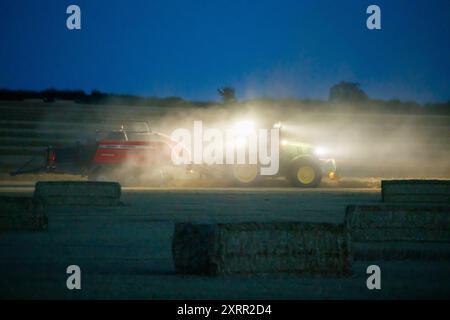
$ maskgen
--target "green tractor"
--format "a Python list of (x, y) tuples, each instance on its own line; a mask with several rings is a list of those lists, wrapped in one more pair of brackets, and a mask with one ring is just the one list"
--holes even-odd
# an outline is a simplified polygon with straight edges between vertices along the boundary
[[(287, 179), (292, 186), (299, 187), (311, 188), (319, 186), (324, 176), (327, 176), (329, 179), (336, 180), (337, 176), (336, 161), (332, 158), (323, 158), (325, 151), (321, 148), (293, 140), (284, 139), (281, 125), (278, 123), (273, 126), (280, 131), (279, 134), (280, 139), (279, 150), (279, 170), (276, 177), (283, 177)], [(236, 182), (240, 185), (245, 186), (255, 185), (263, 177), (259, 175), (258, 165), (250, 165), (234, 165), (232, 169), (232, 174)]]

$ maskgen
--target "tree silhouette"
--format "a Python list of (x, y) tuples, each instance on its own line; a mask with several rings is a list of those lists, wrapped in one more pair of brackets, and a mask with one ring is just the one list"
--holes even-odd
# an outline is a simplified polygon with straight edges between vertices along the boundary
[(228, 103), (233, 102), (236, 100), (235, 97), (235, 90), (234, 88), (229, 86), (225, 86), (225, 87), (220, 88), (219, 87), (218, 92), (222, 99), (223, 103)]
[(331, 87), (329, 95), (329, 101), (334, 102), (360, 102), (368, 100), (367, 94), (360, 88), (360, 84), (351, 82), (341, 81), (341, 82)]

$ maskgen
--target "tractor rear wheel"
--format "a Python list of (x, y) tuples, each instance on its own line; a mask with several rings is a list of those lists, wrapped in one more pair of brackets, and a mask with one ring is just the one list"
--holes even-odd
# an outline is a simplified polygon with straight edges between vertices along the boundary
[(242, 165), (233, 165), (232, 169), (232, 173), (235, 181), (238, 185), (243, 186), (251, 186), (255, 184), (258, 180), (258, 165), (244, 164)]
[(302, 159), (293, 163), (290, 168), (288, 177), (293, 186), (300, 187), (316, 187), (320, 184), (322, 177), (322, 172), (319, 165), (311, 159)]

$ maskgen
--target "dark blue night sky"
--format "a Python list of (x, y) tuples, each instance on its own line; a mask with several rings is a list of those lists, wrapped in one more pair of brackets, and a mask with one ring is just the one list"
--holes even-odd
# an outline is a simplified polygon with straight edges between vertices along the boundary
[[(216, 89), (224, 84), (234, 86), (240, 99), (263, 96), (274, 97), (327, 98), (329, 86), (343, 80), (360, 82), (364, 90), (373, 98), (426, 101), (446, 101), (450, 99), (450, 0), (327, 1), (273, 0), (242, 1), (224, 0), (183, 1), (163, 0), (122, 1), (84, 0), (63, 1), (59, 0), (0, 0), (0, 87), (12, 89), (83, 89), (89, 92), (93, 89), (109, 92), (164, 96), (179, 96), (195, 100), (218, 99)], [(71, 4), (80, 5), (82, 13), (82, 31), (69, 31), (66, 27), (66, 7)], [(371, 4), (380, 5), (382, 12), (382, 31), (368, 30), (366, 26), (366, 7)]]

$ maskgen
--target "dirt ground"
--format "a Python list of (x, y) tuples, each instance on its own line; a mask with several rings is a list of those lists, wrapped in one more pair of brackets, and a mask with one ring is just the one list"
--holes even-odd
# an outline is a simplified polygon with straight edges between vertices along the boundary
[[(343, 222), (345, 205), (359, 203), (375, 203), (380, 201), (380, 193), (378, 188), (333, 188), (303, 189), (266, 187), (249, 189), (235, 188), (124, 188), (122, 198), (124, 205), (116, 208), (71, 207), (53, 207), (49, 209), (49, 230), (45, 232), (11, 232), (0, 235), (0, 298), (68, 299), (111, 298), (128, 299), (132, 298), (153, 299), (366, 299), (450, 298), (450, 261), (353, 261), (353, 275), (344, 278), (322, 277), (307, 277), (288, 275), (207, 277), (195, 276), (180, 276), (175, 274), (171, 254), (171, 241), (175, 221), (274, 221), (287, 220), (304, 221)], [(366, 267), (372, 264), (380, 265), (382, 273), (382, 289), (373, 291), (366, 289)], [(3, 182), (0, 186), (0, 195), (32, 194), (34, 183), (22, 181), (15, 184)], [(66, 267), (73, 264), (80, 266), (82, 273), (82, 289), (69, 291), (66, 287)]]

